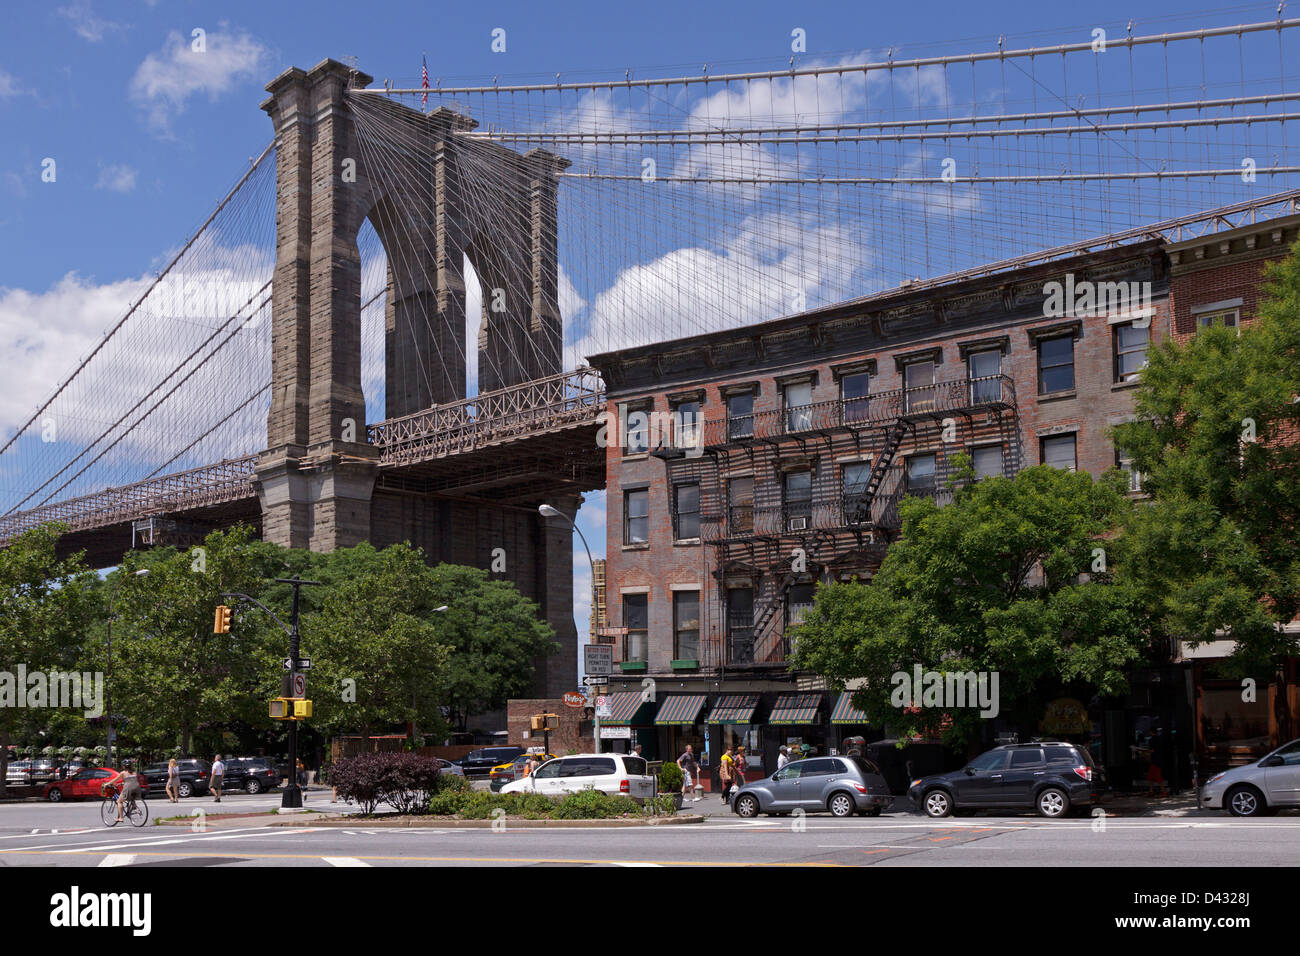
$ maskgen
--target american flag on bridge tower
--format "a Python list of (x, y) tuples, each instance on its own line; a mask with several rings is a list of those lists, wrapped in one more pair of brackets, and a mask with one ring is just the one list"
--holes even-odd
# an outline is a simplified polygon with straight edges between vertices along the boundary
[[(427, 69), (427, 59), (422, 55), (422, 88), (427, 91), (429, 88), (429, 81)], [(422, 96), (422, 108), (427, 106), (428, 94), (426, 91)]]

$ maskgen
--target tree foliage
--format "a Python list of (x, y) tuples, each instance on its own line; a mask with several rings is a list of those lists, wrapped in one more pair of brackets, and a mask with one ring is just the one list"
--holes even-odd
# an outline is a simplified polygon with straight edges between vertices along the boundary
[(893, 726), (904, 734), (941, 734), (951, 743), (972, 739), (979, 723), (979, 710), (923, 707), (914, 713), (900, 713), (891, 679), (896, 672), (912, 675), (917, 664), (924, 671), (998, 673), (999, 707), (1014, 701), (1030, 714), (1044, 692), (1067, 687), (1099, 694), (1120, 693), (1126, 686), (1125, 669), (1141, 656), (1146, 622), (1130, 590), (1115, 583), (1106, 537), (1130, 508), (1118, 473), (1094, 482), (1091, 476), (1039, 465), (1010, 478), (997, 477), (974, 482), (961, 466), (953, 503), (941, 508), (931, 498), (911, 498), (902, 503), (902, 532), (871, 583), (835, 583), (818, 587), (812, 611), (794, 631), (794, 665), (821, 673), (841, 684), (863, 678), (867, 685), (853, 696), (872, 724)]

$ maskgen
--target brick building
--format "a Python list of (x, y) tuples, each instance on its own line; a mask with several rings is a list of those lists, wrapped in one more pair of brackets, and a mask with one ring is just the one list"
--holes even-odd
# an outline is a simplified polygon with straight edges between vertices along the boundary
[[(1165, 338), (1191, 335), (1199, 325), (1249, 321), (1264, 260), (1285, 255), (1300, 216), (1292, 216), (1171, 246), (1158, 238), (1007, 270), (981, 270), (950, 281), (914, 283), (881, 294), (762, 324), (592, 356), (608, 387), (607, 474), (607, 605), (619, 674), (612, 686), (612, 725), (629, 727), (651, 756), (675, 755), (688, 743), (716, 755), (726, 745), (746, 743), (753, 763), (771, 769), (781, 743), (809, 744), (825, 751), (851, 735), (883, 736), (883, 728), (865, 727), (847, 699), (829, 694), (816, 677), (789, 670), (787, 629), (806, 611), (818, 582), (870, 578), (899, 532), (898, 503), (904, 494), (944, 498), (956, 454), (969, 454), (977, 475), (1007, 475), (1040, 462), (1097, 474), (1127, 464), (1109, 429), (1133, 415), (1133, 391), (1147, 349)], [(1134, 694), (1158, 713), (1143, 726), (1191, 726), (1192, 700), (1168, 674), (1136, 675)], [(1093, 730), (1119, 754), (1136, 731), (1123, 708), (1101, 719)]]

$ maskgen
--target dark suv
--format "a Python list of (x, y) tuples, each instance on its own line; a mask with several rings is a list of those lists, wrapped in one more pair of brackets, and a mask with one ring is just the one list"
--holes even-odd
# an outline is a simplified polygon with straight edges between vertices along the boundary
[[(180, 758), (177, 762), (179, 772), (178, 793), (180, 798), (205, 795), (209, 791), (210, 777), (210, 766), (207, 761), (191, 758)], [(147, 780), (150, 796), (164, 796), (168, 775), (168, 763), (160, 763), (144, 767), (140, 772)]]
[(512, 761), (526, 752), (523, 748), (511, 746), (496, 746), (483, 748), (472, 751), (458, 761), (452, 761), (460, 766), (466, 777), (477, 776), (487, 776), (494, 766)]
[(968, 815), (982, 809), (1017, 810), (1036, 809), (1041, 816), (1055, 818), (1067, 815), (1073, 808), (1097, 802), (1100, 792), (1105, 789), (1104, 771), (1097, 766), (1086, 747), (1068, 742), (1041, 741), (997, 747), (975, 758), (961, 770), (913, 780), (907, 793), (913, 803), (931, 817), (945, 817), (951, 814)]
[(231, 758), (224, 761), (225, 769), (223, 780), (223, 790), (243, 789), (252, 795), (267, 790), (274, 789), (281, 782), (281, 775), (268, 758)]

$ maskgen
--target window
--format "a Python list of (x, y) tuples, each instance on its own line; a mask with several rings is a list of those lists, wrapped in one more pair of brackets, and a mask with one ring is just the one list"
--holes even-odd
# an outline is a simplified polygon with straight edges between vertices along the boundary
[(1045, 394), (1071, 390), (1075, 387), (1074, 378), (1074, 338), (1072, 334), (1039, 340), (1038, 344), (1039, 358), (1039, 394)]
[(865, 421), (868, 417), (869, 373), (864, 371), (845, 375), (840, 379), (841, 389), (841, 400), (843, 404), (843, 418), (846, 423)]
[(785, 427), (788, 432), (807, 430), (812, 427), (812, 387), (810, 383), (787, 384), (783, 390), (785, 410)]
[(729, 497), (728, 531), (731, 536), (753, 533), (753, 476), (731, 478), (728, 489)]
[(864, 775), (869, 774), (880, 775), (881, 772), (875, 764), (861, 757), (851, 757), (847, 759), (861, 771)]
[(699, 520), (699, 483), (681, 484), (674, 487), (674, 535), (676, 540), (696, 539), (700, 537)]
[(628, 661), (647, 661), (648, 639), (648, 594), (632, 594), (623, 596), (623, 611), (624, 623), (627, 628), (627, 635), (625, 640), (624, 659)]
[(1134, 468), (1133, 459), (1123, 450), (1116, 447), (1115, 454), (1116, 467), (1128, 474), (1128, 489), (1130, 493), (1142, 493), (1142, 474)]
[(699, 660), (699, 591), (678, 591), (673, 593), (674, 615), (674, 658), (681, 660)]
[(673, 405), (673, 422), (675, 447), (679, 449), (688, 449), (697, 447), (699, 443), (700, 413), (700, 402), (696, 400), (680, 401)]
[(729, 396), (727, 401), (728, 437), (732, 439), (752, 437), (754, 432), (754, 392), (746, 392)]
[(800, 470), (785, 473), (783, 477), (783, 495), (784, 513), (787, 531), (799, 531), (806, 530), (811, 526), (812, 496), (812, 471)]
[(1141, 369), (1146, 363), (1150, 327), (1149, 322), (1140, 328), (1132, 323), (1121, 324), (1114, 326), (1114, 372), (1115, 382), (1126, 382), (1136, 380)]
[(924, 495), (933, 493), (936, 489), (936, 457), (934, 453), (913, 455), (906, 459), (906, 493)]
[(624, 500), (624, 545), (648, 544), (648, 490), (625, 491)]
[(1002, 383), (1000, 378), (1001, 368), (1001, 349), (993, 349), (971, 353), (968, 357), (968, 376), (970, 381), (971, 401), (973, 405), (1001, 402)]
[(1002, 750), (994, 750), (981, 755), (970, 762), (967, 766), (971, 769), (978, 771), (989, 771), (1002, 769), (1006, 765), (1007, 752)]
[(647, 408), (639, 407), (623, 406), (625, 431), (624, 436), (624, 453), (629, 455), (648, 452), (649, 447), (649, 414)]
[(842, 465), (843, 507), (844, 515), (846, 520), (852, 520), (865, 497), (871, 471), (871, 465), (867, 462), (855, 462)]
[(788, 765), (777, 772), (774, 776), (775, 779), (781, 781), (799, 778), (805, 765), (801, 763), (797, 763)]
[(1076, 434), (1069, 434), (1041, 438), (1041, 462), (1046, 465), (1070, 471), (1075, 471), (1077, 467), (1076, 450)]
[(935, 410), (935, 363), (929, 360), (912, 362), (904, 367), (905, 406), (907, 413)]
[(815, 584), (793, 584), (787, 589), (785, 604), (785, 623), (787, 628), (801, 622), (814, 605)]
[(544, 764), (535, 771), (533, 775), (535, 778), (544, 779), (556, 778), (560, 777), (565, 767), (566, 761), (561, 759), (554, 759)]
[(1045, 748), (1046, 762), (1050, 765), (1057, 765), (1074, 766), (1083, 759), (1075, 752), (1074, 748), (1065, 746), (1049, 746)]
[(1044, 753), (1042, 749), (1036, 748), (1012, 749), (1009, 769), (1013, 769), (1037, 766), (1044, 764)]
[(841, 768), (837, 760), (826, 758), (821, 758), (801, 762), (801, 778), (816, 776), (826, 776), (841, 773)]
[(976, 479), (980, 479), (999, 476), (1003, 475), (1003, 456), (1001, 444), (974, 447), (971, 451), (972, 463)]
[(1219, 326), (1233, 328), (1239, 328), (1239, 310), (1235, 309), (1204, 313), (1197, 315), (1197, 323), (1199, 327), (1204, 328)]
[(753, 619), (753, 589), (749, 587), (728, 588), (727, 595), (727, 618), (729, 641), (729, 655), (731, 663), (750, 663), (753, 658), (753, 641), (752, 637)]
[(648, 771), (647, 762), (644, 758), (626, 755), (621, 757), (625, 770), (626, 774), (635, 776), (646, 775)]

